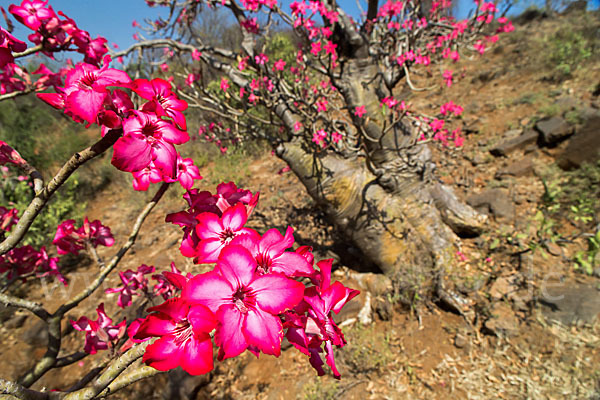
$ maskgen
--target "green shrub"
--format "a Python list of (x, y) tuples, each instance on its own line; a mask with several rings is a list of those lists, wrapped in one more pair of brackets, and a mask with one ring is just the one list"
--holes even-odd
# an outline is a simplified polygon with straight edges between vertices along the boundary
[[(56, 232), (57, 225), (67, 219), (72, 219), (81, 220), (85, 209), (85, 203), (79, 199), (78, 193), (79, 183), (77, 174), (73, 174), (69, 179), (54, 195), (34, 221), (20, 245), (31, 245), (38, 248), (44, 245), (49, 246)], [(0, 185), (0, 205), (10, 208), (18, 208), (20, 217), (34, 196), (33, 189), (28, 185), (29, 180), (20, 180), (15, 176), (5, 173)]]

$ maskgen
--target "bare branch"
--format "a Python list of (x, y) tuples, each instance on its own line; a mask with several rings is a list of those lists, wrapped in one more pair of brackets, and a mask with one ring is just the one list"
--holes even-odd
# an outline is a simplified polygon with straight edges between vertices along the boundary
[(101, 396), (106, 396), (114, 394), (115, 392), (140, 380), (157, 375), (164, 372), (148, 366), (142, 366), (135, 370), (118, 378), (111, 383), (101, 394)]
[[(76, 400), (91, 399), (96, 397), (106, 389), (109, 388), (110, 391), (109, 385), (130, 365), (137, 360), (142, 357), (146, 348), (151, 342), (146, 342), (135, 346), (121, 356), (116, 360), (112, 362), (110, 366), (92, 383), (91, 387), (85, 388), (72, 393), (60, 397), (65, 400)], [(128, 384), (126, 382), (121, 382), (120, 386), (115, 385), (115, 391)]]
[(46, 320), (49, 318), (50, 314), (45, 310), (41, 304), (37, 303), (24, 299), (17, 298), (15, 297), (0, 293), (0, 303), (1, 303), (7, 306), (11, 306), (23, 309), (30, 311), (41, 319)]
[(2, 379), (0, 379), (0, 393), (10, 395), (15, 398), (25, 400), (45, 400), (49, 398), (48, 394), (28, 389), (16, 383)]

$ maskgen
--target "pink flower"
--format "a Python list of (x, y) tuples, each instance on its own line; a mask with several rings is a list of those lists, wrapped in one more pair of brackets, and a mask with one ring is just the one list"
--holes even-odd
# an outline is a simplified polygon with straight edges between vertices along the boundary
[(451, 70), (444, 70), (443, 73), (443, 79), (444, 79), (447, 86), (448, 87), (450, 87), (452, 85), (453, 81), (453, 71)]
[(43, 8), (47, 5), (48, 1), (32, 0), (23, 0), (20, 7), (13, 4), (9, 6), (9, 12), (14, 15), (17, 20), (31, 29), (37, 31), (45, 20), (49, 19), (54, 16), (53, 12), (47, 8)]
[(182, 297), (194, 304), (203, 304), (216, 314), (217, 320), (217, 329), (215, 335), (215, 342), (219, 348), (218, 360), (237, 356), (247, 349), (257, 355), (259, 351), (279, 357), (283, 332), (282, 323), (277, 315), (295, 306), (301, 301), (305, 285), (279, 274), (268, 274), (260, 276), (253, 273), (258, 268), (254, 258), (243, 246), (231, 245), (223, 249), (214, 271), (199, 275), (191, 279), (184, 289)]
[(104, 291), (108, 294), (115, 293), (119, 293), (118, 304), (119, 307), (124, 308), (132, 305), (132, 299), (133, 295), (139, 295), (144, 293), (148, 293), (148, 280), (144, 275), (153, 273), (156, 267), (143, 264), (134, 272), (133, 270), (129, 269), (124, 272), (119, 273), (123, 286), (116, 288), (109, 288)]
[(171, 90), (171, 84), (163, 79), (158, 78), (150, 81), (143, 79), (138, 79), (133, 82), (133, 90), (141, 97), (150, 101), (142, 106), (141, 110), (147, 112), (152, 112), (156, 113), (157, 117), (161, 117), (165, 116), (173, 119), (180, 129), (186, 130), (186, 119), (182, 113), (188, 106), (187, 102), (178, 99), (176, 95)]
[(318, 112), (326, 112), (327, 110), (327, 108), (328, 102), (326, 98), (323, 98), (316, 102)]
[(240, 23), (241, 27), (245, 29), (246, 31), (250, 33), (257, 34), (259, 33), (259, 25), (257, 21), (257, 18), (249, 18), (251, 19), (246, 19), (241, 21)]
[(191, 54), (193, 60), (195, 61), (199, 61), (201, 57), (202, 54), (199, 50), (195, 49), (194, 48)]
[(19, 153), (10, 146), (5, 142), (0, 140), (0, 165), (4, 165), (7, 163), (12, 163), (16, 165), (21, 165), (26, 163), (26, 162)]
[(324, 47), (326, 54), (330, 54), (334, 57), (336, 57), (336, 52), (337, 44), (334, 43), (330, 41), (327, 41), (326, 45)]
[(194, 165), (193, 159), (189, 158), (184, 158), (178, 157), (177, 164), (177, 179), (183, 188), (188, 190), (191, 189), (194, 183), (194, 180), (198, 180), (203, 179), (199, 172), (198, 167)]
[(165, 63), (161, 63), (163, 64), (159, 64), (161, 65), (159, 66), (162, 71), (166, 73), (169, 69), (169, 65)]
[(123, 136), (115, 142), (113, 156), (111, 162), (114, 166), (123, 171), (134, 172), (144, 169), (153, 161), (156, 167), (160, 169), (164, 175), (171, 177), (176, 176), (177, 160), (177, 154), (173, 144), (182, 144), (190, 140), (187, 132), (179, 130), (175, 125), (159, 118), (154, 114), (134, 110), (132, 115), (123, 121)]
[(86, 317), (81, 317), (76, 321), (69, 321), (75, 330), (86, 332), (86, 337), (84, 351), (90, 354), (94, 354), (99, 350), (105, 350), (113, 347), (119, 339), (123, 336), (126, 331), (126, 319), (117, 325), (112, 326), (112, 319), (107, 316), (104, 310), (104, 303), (101, 303), (97, 309), (98, 320), (91, 320)]
[(160, 170), (155, 166), (152, 161), (148, 166), (139, 171), (132, 172), (133, 180), (133, 186), (134, 190), (139, 191), (146, 191), (151, 183), (157, 183), (163, 181), (163, 176)]
[(355, 109), (354, 113), (357, 117), (362, 118), (363, 116), (366, 112), (366, 107), (364, 106), (357, 106)]
[(273, 70), (282, 71), (284, 70), (286, 63), (284, 60), (280, 59), (274, 63)]
[(338, 132), (333, 132), (331, 135), (332, 142), (335, 144), (336, 144), (343, 140), (343, 136)]
[(198, 304), (190, 304), (180, 298), (173, 298), (160, 305), (147, 309), (152, 313), (141, 323), (133, 338), (138, 340), (153, 337), (160, 338), (147, 347), (143, 357), (143, 362), (157, 370), (166, 371), (181, 366), (183, 370), (192, 375), (200, 375), (210, 372), (213, 368), (213, 352), (211, 339), (209, 333), (214, 329), (216, 322), (213, 313), (205, 306)]
[(262, 53), (261, 53), (256, 56), (255, 55), (255, 60), (256, 64), (261, 65), (263, 65), (267, 63), (268, 61), (268, 56)]
[(99, 220), (94, 220), (91, 224), (86, 216), (83, 225), (79, 228), (75, 230), (75, 220), (68, 220), (64, 221), (57, 227), (57, 231), (53, 240), (53, 244), (57, 246), (57, 253), (62, 255), (71, 253), (76, 255), (81, 250), (85, 248), (87, 242), (95, 248), (99, 245), (110, 247), (114, 244), (114, 239), (110, 230), (107, 226), (102, 225)]
[(225, 93), (229, 88), (230, 86), (227, 78), (223, 77), (221, 80), (220, 85), (221, 91), (222, 89)]
[(108, 94), (107, 86), (117, 86), (127, 84), (131, 81), (129, 77), (125, 72), (111, 68), (107, 68), (111, 58), (107, 56), (104, 61), (104, 66), (100, 69), (90, 64), (81, 63), (67, 73), (64, 91), (64, 100), (65, 112), (69, 113), (86, 121), (90, 124), (96, 122), (97, 115), (103, 108), (104, 103), (107, 98)]
[(14, 62), (14, 58), (11, 52), (21, 52), (27, 48), (27, 44), (17, 39), (7, 31), (0, 27), (0, 68), (3, 68), (6, 64)]
[(201, 240), (196, 250), (198, 263), (211, 263), (216, 262), (222, 249), (235, 237), (241, 234), (252, 233), (252, 231), (243, 227), (247, 220), (247, 214), (245, 206), (240, 202), (234, 206), (227, 209), (221, 217), (213, 213), (203, 213), (197, 216), (198, 223), (195, 228), (196, 233)]
[(288, 328), (286, 338), (299, 350), (310, 357), (309, 361), (317, 371), (319, 376), (324, 375), (320, 353), (322, 353), (321, 344), (325, 344), (326, 361), (332, 370), (335, 378), (339, 379), (340, 375), (336, 367), (333, 352), (333, 346), (343, 347), (346, 343), (343, 334), (332, 318), (331, 311), (338, 314), (345, 304), (361, 292), (347, 288), (339, 282), (330, 283), (332, 259), (317, 262), (320, 272), (311, 279), (315, 285), (305, 290), (303, 302), (292, 312), (286, 313), (286, 322), (284, 326)]
[(19, 222), (18, 214), (18, 209), (14, 208), (10, 210), (0, 205), (0, 229), (9, 232), (12, 226)]
[(314, 56), (318, 56), (320, 51), (322, 50), (320, 42), (315, 42), (311, 43), (311, 52)]

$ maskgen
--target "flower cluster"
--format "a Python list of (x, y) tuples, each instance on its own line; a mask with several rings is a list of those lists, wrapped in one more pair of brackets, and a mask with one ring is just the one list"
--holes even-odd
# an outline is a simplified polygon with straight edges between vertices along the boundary
[(129, 269), (119, 273), (122, 285), (116, 288), (109, 288), (104, 291), (108, 294), (115, 293), (119, 293), (117, 304), (122, 308), (128, 307), (132, 305), (132, 299), (134, 295), (144, 295), (148, 297), (157, 296), (161, 296), (166, 300), (173, 296), (180, 288), (170, 282), (167, 276), (182, 276), (180, 271), (176, 268), (174, 262), (171, 265), (171, 272), (164, 272), (161, 274), (152, 275), (152, 279), (158, 281), (151, 292), (148, 286), (150, 281), (144, 276), (155, 272), (155, 267), (143, 264), (135, 271)]
[[(89, 125), (95, 123), (100, 126), (103, 135), (113, 129), (121, 129), (123, 133), (113, 146), (112, 164), (120, 170), (132, 173), (134, 179), (133, 184), (135, 190), (147, 190), (151, 183), (179, 181), (185, 189), (191, 188), (195, 180), (201, 179), (198, 169), (191, 159), (181, 157), (174, 146), (188, 142), (187, 123), (182, 111), (187, 108), (187, 103), (181, 100), (172, 92), (170, 83), (161, 79), (139, 79), (132, 81), (126, 72), (109, 67), (110, 57), (106, 56), (102, 68), (83, 62), (67, 72), (64, 87), (56, 87), (56, 93), (38, 93), (38, 97), (52, 106), (63, 111), (74, 120)], [(122, 89), (131, 90), (147, 101), (138, 109), (135, 108), (128, 92)]]
[(78, 28), (74, 21), (61, 12), (57, 15), (47, 1), (37, 0), (23, 0), (20, 6), (10, 5), (9, 12), (20, 22), (35, 32), (27, 37), (32, 42), (38, 45), (42, 45), (45, 54), (52, 58), (52, 53), (59, 50), (75, 50), (84, 55), (84, 62), (96, 65), (99, 64), (104, 54), (108, 52), (106, 45), (107, 40), (99, 36), (93, 40), (88, 32)]
[[(150, 315), (137, 323), (131, 333), (132, 340), (147, 340), (153, 337), (160, 338), (146, 348), (143, 361), (158, 370), (168, 370), (180, 366), (190, 374), (203, 374), (213, 369), (213, 351), (210, 333), (214, 331), (214, 342), (218, 349), (217, 359), (222, 360), (237, 356), (247, 350), (257, 356), (261, 353), (280, 356), (283, 333), (295, 347), (308, 356), (311, 364), (320, 375), (324, 374), (321, 353), (325, 352), (326, 361), (336, 378), (340, 377), (333, 356), (333, 346), (343, 347), (346, 343), (343, 334), (332, 318), (332, 312), (337, 314), (348, 301), (360, 293), (355, 290), (347, 288), (339, 282), (330, 283), (332, 260), (319, 261), (315, 270), (311, 248), (304, 246), (293, 251), (293, 229), (289, 226), (283, 236), (277, 229), (268, 230), (264, 235), (244, 226), (259, 197), (230, 183), (218, 185), (217, 193), (190, 191), (185, 196), (190, 208), (186, 211), (168, 215), (167, 220), (183, 227), (184, 237), (181, 252), (199, 263), (216, 263), (214, 269), (202, 274), (185, 276), (175, 271), (163, 274), (171, 285), (181, 290), (180, 296), (168, 299), (165, 303), (149, 309)], [(311, 283), (307, 286), (297, 279), (302, 277)]]
[(118, 325), (113, 325), (113, 320), (106, 315), (104, 308), (104, 303), (101, 303), (97, 309), (98, 318), (95, 320), (91, 320), (84, 316), (75, 321), (71, 321), (72, 328), (86, 333), (84, 351), (90, 354), (94, 354), (99, 350), (106, 350), (113, 347), (119, 339), (123, 337), (126, 331), (126, 320), (124, 319)]
[(14, 62), (14, 58), (11, 52), (20, 52), (24, 51), (28, 47), (25, 43), (17, 39), (13, 36), (7, 31), (0, 27), (0, 68), (4, 67), (8, 64)]
[(43, 247), (38, 251), (31, 246), (27, 245), (12, 249), (0, 257), (0, 274), (7, 273), (7, 279), (10, 281), (18, 279), (24, 281), (28, 278), (33, 276), (38, 277), (43, 277), (53, 275), (66, 286), (67, 282), (66, 278), (61, 274), (58, 263), (58, 257), (49, 257), (45, 247)]
[(64, 221), (57, 227), (57, 231), (54, 238), (53, 243), (57, 248), (57, 253), (61, 255), (70, 254), (78, 254), (80, 250), (86, 249), (86, 243), (95, 248), (99, 245), (110, 247), (115, 243), (109, 227), (102, 225), (99, 220), (95, 220), (90, 223), (86, 216), (83, 224), (80, 228), (75, 229), (75, 220), (68, 220)]

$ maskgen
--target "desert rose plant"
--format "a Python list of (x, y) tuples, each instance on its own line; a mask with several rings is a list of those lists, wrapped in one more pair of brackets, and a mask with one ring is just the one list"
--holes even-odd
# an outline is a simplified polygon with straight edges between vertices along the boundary
[[(421, 5), (418, 1), (370, 1), (361, 22), (355, 21), (333, 1), (293, 1), (288, 13), (275, 0), (221, 0), (145, 1), (150, 6), (169, 7), (169, 18), (151, 22), (139, 33), (133, 46), (120, 52), (110, 52), (103, 37), (94, 38), (62, 12), (56, 12), (47, 1), (27, 0), (8, 6), (6, 29), (0, 26), (0, 101), (32, 92), (76, 123), (99, 129), (98, 142), (74, 154), (49, 181), (8, 143), (0, 142), (0, 165), (27, 178), (35, 195), (25, 210), (0, 206), (0, 272), (8, 284), (52, 277), (68, 286), (68, 274), (61, 273), (59, 256), (86, 251), (99, 268), (97, 278), (50, 313), (43, 304), (0, 292), (0, 302), (29, 311), (47, 324), (48, 350), (18, 381), (0, 380), (0, 392), (22, 399), (101, 398), (146, 377), (179, 367), (193, 376), (212, 371), (215, 347), (218, 362), (245, 353), (280, 356), (283, 337), (306, 356), (319, 375), (325, 374), (325, 363), (339, 380), (333, 349), (347, 343), (332, 316), (360, 293), (332, 279), (332, 260), (316, 260), (309, 246), (295, 246), (293, 228), (260, 232), (245, 226), (258, 204), (259, 195), (227, 181), (218, 185), (214, 193), (193, 188), (201, 176), (192, 159), (182, 157), (177, 147), (191, 140), (185, 113), (189, 106), (200, 109), (205, 119), (198, 135), (226, 153), (228, 148), (255, 139), (266, 139), (343, 232), (384, 272), (393, 276), (402, 264), (438, 266), (445, 262), (454, 238), (452, 230), (478, 230), (482, 219), (472, 210), (458, 202), (451, 191), (430, 179), (432, 167), (426, 142), (437, 141), (446, 146), (461, 146), (464, 137), (454, 120), (464, 109), (453, 102), (444, 103), (435, 117), (419, 113), (393, 91), (401, 80), (413, 87), (409, 72), (417, 66), (432, 74), (431, 65), (458, 62), (462, 51), (481, 53), (497, 40), (496, 32), (509, 32), (513, 26), (504, 18), (496, 19), (495, 3), (479, 2), (472, 18), (459, 22), (449, 16), (450, 3), (443, 0)], [(80, 166), (111, 148), (113, 167), (132, 175), (133, 190), (145, 191), (158, 186), (154, 195), (135, 220), (126, 240), (107, 261), (98, 255), (97, 246), (114, 247), (112, 231), (100, 221), (85, 219), (81, 227), (73, 219), (59, 223), (52, 243), (57, 249), (18, 246), (48, 201)], [(197, 264), (215, 264), (210, 272), (182, 274), (173, 263), (170, 270), (158, 274), (150, 259), (136, 269), (118, 272), (121, 284), (104, 292), (118, 294), (116, 304), (124, 309), (132, 306), (134, 297), (163, 300), (138, 319), (114, 321), (105, 313), (104, 302), (97, 305), (97, 320), (83, 315), (69, 324), (85, 338), (84, 350), (64, 355), (62, 323), (66, 315), (97, 291), (133, 245), (143, 223), (170, 186), (178, 182), (185, 190), (185, 210), (167, 215), (164, 221), (182, 227), (181, 254)], [(226, 9), (241, 29), (239, 51), (205, 44), (195, 31), (195, 21), (206, 9)], [(49, 392), (28, 389), (50, 370), (73, 364), (98, 351), (107, 351), (111, 360), (87, 374), (73, 388)], [(78, 52), (84, 58), (79, 63), (68, 62), (56, 73), (42, 63), (33, 73), (17, 63), (19, 59), (39, 53), (51, 58), (58, 53)], [(144, 74), (133, 77), (112, 63), (130, 55), (156, 54), (155, 49), (163, 51)], [(13, 36), (8, 14), (33, 32), (28, 36), (31, 46)], [(420, 233), (397, 250), (398, 230), (407, 227)], [(444, 66), (439, 77), (446, 87), (456, 83), (459, 74)], [(376, 213), (383, 201), (400, 211), (386, 220)], [(141, 357), (145, 367), (129, 367)], [(288, 26), (288, 32), (275, 28), (277, 24)], [(433, 207), (445, 210), (443, 220)]]

